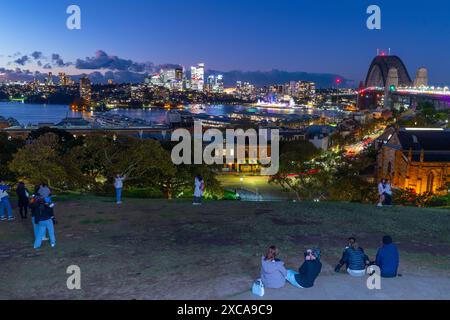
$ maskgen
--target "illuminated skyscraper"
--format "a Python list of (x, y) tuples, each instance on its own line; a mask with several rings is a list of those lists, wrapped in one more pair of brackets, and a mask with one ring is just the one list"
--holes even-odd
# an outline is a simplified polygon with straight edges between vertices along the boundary
[(49, 72), (48, 75), (47, 79), (46, 84), (50, 86), (54, 84), (53, 81), (53, 77), (52, 72)]
[(175, 71), (175, 79), (178, 81), (183, 81), (183, 77), (184, 71), (183, 73), (183, 68), (176, 68)]
[(65, 86), (69, 85), (70, 79), (66, 74), (67, 73), (61, 72), (59, 74), (59, 85), (61, 86)]
[(87, 77), (82, 77), (80, 80), (80, 96), (83, 100), (86, 105), (89, 106), (91, 102), (92, 90), (91, 86), (91, 82), (89, 78)]
[(202, 91), (204, 90), (205, 76), (205, 65), (204, 63), (200, 63), (196, 66), (192, 66), (191, 69), (191, 89), (197, 91)]

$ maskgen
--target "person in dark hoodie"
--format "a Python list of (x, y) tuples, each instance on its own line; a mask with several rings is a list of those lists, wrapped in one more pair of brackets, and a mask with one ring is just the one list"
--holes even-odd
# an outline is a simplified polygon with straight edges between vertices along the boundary
[(40, 199), (36, 211), (34, 219), (36, 224), (38, 224), (37, 236), (35, 240), (34, 247), (36, 249), (40, 248), (43, 239), (47, 230), (49, 234), (51, 247), (55, 247), (56, 241), (54, 231), (54, 215), (52, 202), (50, 198), (46, 198), (44, 199)]
[(376, 258), (375, 264), (379, 267), (381, 272), (381, 276), (387, 278), (392, 278), (397, 276), (398, 269), (399, 263), (399, 253), (397, 247), (393, 242), (392, 237), (387, 235), (382, 238), (383, 247), (379, 248), (377, 253)]
[(29, 201), (29, 205), (31, 212), (31, 221), (33, 226), (34, 238), (37, 239), (38, 233), (38, 224), (35, 219), (38, 214), (38, 212), (40, 205), (40, 199), (38, 196), (32, 195)]
[(22, 219), (26, 219), (27, 218), (29, 203), (29, 192), (24, 183), (20, 181), (16, 189), (16, 195), (17, 193), (19, 212)]
[(285, 285), (287, 273), (287, 271), (284, 265), (284, 262), (276, 258), (278, 254), (278, 250), (274, 245), (268, 248), (266, 255), (262, 257), (261, 268), (261, 279), (263, 283), (266, 288), (275, 288), (273, 289), (281, 288)]
[(320, 249), (308, 249), (304, 254), (305, 261), (301, 266), (298, 273), (292, 270), (288, 270), (286, 279), (294, 286), (298, 288), (309, 288), (313, 287), (316, 279), (321, 272), (322, 264), (320, 261)]

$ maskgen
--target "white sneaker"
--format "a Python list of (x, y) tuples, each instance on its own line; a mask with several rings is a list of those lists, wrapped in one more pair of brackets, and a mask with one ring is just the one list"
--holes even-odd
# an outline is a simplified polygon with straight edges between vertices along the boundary
[(54, 248), (56, 244), (51, 244), (51, 247)]
[(383, 207), (383, 206), (380, 202), (379, 204), (378, 202), (377, 207)]
[(117, 202), (117, 206), (118, 205), (122, 204), (121, 200), (120, 202)]
[(49, 239), (50, 238), (44, 237), (43, 237), (42, 241), (48, 241)]

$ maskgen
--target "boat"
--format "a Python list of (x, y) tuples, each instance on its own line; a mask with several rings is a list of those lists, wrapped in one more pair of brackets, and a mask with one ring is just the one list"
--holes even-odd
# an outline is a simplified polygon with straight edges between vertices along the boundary
[(254, 106), (258, 107), (256, 108), (269, 109), (294, 109), (296, 106), (294, 99), (291, 98), (289, 102), (278, 102), (273, 100), (268, 102), (264, 101), (259, 99), (257, 103)]

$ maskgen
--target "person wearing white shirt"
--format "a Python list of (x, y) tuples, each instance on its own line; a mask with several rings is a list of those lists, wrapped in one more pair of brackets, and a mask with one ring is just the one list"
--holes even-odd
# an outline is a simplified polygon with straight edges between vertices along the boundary
[(122, 204), (122, 197), (123, 183), (126, 178), (126, 176), (121, 176), (120, 174), (116, 174), (115, 180), (114, 181), (114, 185), (116, 193), (116, 203), (118, 204)]
[(377, 205), (378, 207), (382, 207), (385, 200), (385, 195), (386, 179), (383, 178), (378, 185), (379, 201)]

